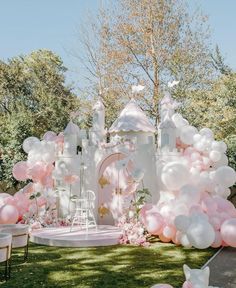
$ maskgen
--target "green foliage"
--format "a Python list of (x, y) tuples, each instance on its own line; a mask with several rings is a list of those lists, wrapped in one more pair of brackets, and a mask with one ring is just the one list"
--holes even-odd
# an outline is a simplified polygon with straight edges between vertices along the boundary
[(0, 181), (4, 181), (7, 188), (12, 186), (17, 187), (18, 182), (12, 177), (12, 168), (15, 163), (26, 158), (26, 156), (22, 149), (22, 144), (24, 139), (32, 135), (41, 138), (46, 131), (50, 130), (55, 132), (59, 132), (63, 130), (69, 120), (71, 112), (78, 109), (80, 104), (77, 97), (73, 94), (72, 89), (65, 85), (65, 68), (60, 58), (51, 51), (43, 50), (38, 50), (26, 56), (15, 57), (6, 62), (0, 62), (0, 158)]
[(236, 153), (236, 83), (236, 73), (231, 73), (226, 75), (221, 75), (214, 83), (211, 90), (199, 90), (188, 94), (188, 98), (185, 102), (181, 109), (181, 111), (191, 124), (199, 128), (208, 127), (213, 130), (214, 133), (217, 140), (224, 140), (228, 146), (229, 165), (235, 169), (236, 167), (235, 161)]
[(228, 149), (227, 147), (227, 154), (229, 162), (229, 165), (236, 170), (236, 134), (232, 135), (231, 135), (225, 139), (225, 141), (227, 145)]
[(150, 191), (146, 188), (143, 187), (142, 189), (136, 191), (134, 200), (131, 201), (132, 206), (134, 207), (135, 217), (137, 218), (139, 217), (139, 213), (142, 207), (147, 201), (148, 197), (150, 197)]

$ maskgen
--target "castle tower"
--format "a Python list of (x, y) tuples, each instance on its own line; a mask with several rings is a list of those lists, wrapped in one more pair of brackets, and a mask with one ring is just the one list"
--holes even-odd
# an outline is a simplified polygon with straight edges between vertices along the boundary
[(71, 121), (70, 121), (64, 131), (64, 148), (63, 155), (66, 156), (72, 156), (77, 154), (77, 147), (79, 132), (79, 127)]
[(176, 127), (174, 123), (171, 118), (171, 111), (166, 111), (166, 112), (165, 116), (163, 120), (160, 124), (158, 129), (159, 131), (158, 147), (161, 149), (166, 148), (170, 151), (173, 151), (176, 147)]
[(92, 144), (96, 144), (99, 142), (103, 141), (105, 134), (106, 134), (105, 129), (105, 108), (101, 98), (100, 96), (97, 101), (93, 107), (93, 124), (92, 128), (90, 132), (90, 139), (92, 143)]
[(165, 148), (164, 147), (170, 151), (173, 151), (176, 147), (176, 127), (173, 121), (172, 122), (172, 117), (175, 112), (175, 108), (179, 107), (178, 106), (178, 103), (174, 100), (168, 92), (166, 92), (165, 95), (160, 102), (159, 109), (159, 110), (161, 121), (158, 128), (158, 132), (159, 136), (158, 141), (158, 147), (161, 149)]

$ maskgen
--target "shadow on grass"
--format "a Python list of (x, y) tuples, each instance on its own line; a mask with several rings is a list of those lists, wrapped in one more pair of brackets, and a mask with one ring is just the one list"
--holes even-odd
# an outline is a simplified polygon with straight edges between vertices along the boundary
[(9, 288), (16, 287), (22, 288), (55, 287), (63, 287), (98, 288), (102, 287), (109, 288), (127, 288), (150, 287), (156, 283), (168, 283), (176, 287), (180, 287), (183, 282), (183, 276), (182, 267), (185, 262), (192, 268), (199, 268), (217, 251), (213, 249), (203, 250), (191, 249), (187, 249), (170, 244), (161, 243), (154, 241), (151, 246), (146, 248), (133, 246), (116, 246), (92, 248), (68, 248), (50, 247), (30, 244), (29, 259), (27, 263), (22, 263), (22, 251), (18, 250), (13, 253), (12, 266), (12, 278), (6, 282), (0, 282), (0, 286)]

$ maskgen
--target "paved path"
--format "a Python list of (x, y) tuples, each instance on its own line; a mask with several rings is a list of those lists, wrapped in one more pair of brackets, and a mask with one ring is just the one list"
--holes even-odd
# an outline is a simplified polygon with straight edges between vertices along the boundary
[(225, 288), (236, 288), (236, 248), (228, 247), (224, 247), (208, 265), (210, 269), (210, 285)]

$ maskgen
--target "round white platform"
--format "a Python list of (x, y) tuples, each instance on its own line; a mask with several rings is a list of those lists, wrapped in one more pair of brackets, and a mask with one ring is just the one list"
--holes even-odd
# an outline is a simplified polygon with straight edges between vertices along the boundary
[(33, 231), (30, 236), (30, 241), (37, 244), (52, 246), (67, 247), (87, 247), (106, 246), (115, 245), (119, 243), (119, 239), (121, 235), (121, 231), (117, 227), (108, 225), (98, 225), (97, 230), (94, 228), (89, 229), (88, 234), (84, 229), (82, 230), (78, 227), (74, 226), (72, 232), (70, 232), (70, 227), (60, 227), (44, 228)]

